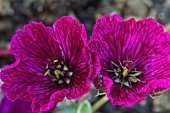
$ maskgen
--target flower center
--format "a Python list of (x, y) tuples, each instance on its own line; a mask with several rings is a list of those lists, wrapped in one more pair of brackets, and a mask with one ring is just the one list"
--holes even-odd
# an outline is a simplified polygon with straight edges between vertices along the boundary
[(124, 86), (131, 88), (132, 88), (132, 86), (136, 83), (141, 81), (138, 78), (138, 77), (141, 73), (139, 70), (138, 72), (134, 65), (132, 61), (124, 61), (123, 63), (119, 62), (119, 64), (117, 64), (111, 61), (111, 64), (112, 70), (107, 70), (107, 71), (112, 73), (112, 76), (111, 76), (114, 82), (122, 85), (121, 86), (121, 87)]
[(45, 76), (49, 76), (53, 82), (57, 83), (59, 85), (66, 86), (70, 83), (71, 79), (74, 74), (73, 71), (70, 70), (67, 65), (65, 65), (63, 61), (54, 60), (52, 61), (48, 64), (46, 66), (46, 71), (44, 75)]

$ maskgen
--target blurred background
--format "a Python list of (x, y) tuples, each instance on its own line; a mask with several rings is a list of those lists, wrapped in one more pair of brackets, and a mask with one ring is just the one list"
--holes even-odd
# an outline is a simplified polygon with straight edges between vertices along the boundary
[[(135, 17), (136, 19), (149, 18), (149, 17), (153, 18), (165, 26), (165, 31), (170, 31), (170, 0), (0, 0), (0, 68), (2, 68), (6, 65), (8, 65), (15, 61), (13, 57), (9, 51), (9, 44), (12, 37), (17, 29), (22, 29), (23, 25), (28, 23), (31, 20), (38, 21), (42, 21), (46, 25), (52, 26), (54, 21), (60, 17), (64, 15), (70, 15), (79, 20), (80, 22), (85, 24), (87, 31), (88, 37), (90, 37), (92, 29), (96, 19), (99, 18), (105, 14), (112, 14), (117, 13), (125, 19), (131, 17)], [(109, 101), (100, 108), (96, 113), (170, 113), (170, 91), (166, 90), (164, 94), (159, 97), (152, 99), (149, 97), (145, 100), (127, 109), (125, 106), (112, 106)], [(26, 111), (22, 112), (19, 107), (6, 107), (9, 106), (15, 106), (21, 104), (23, 105), (21, 101), (10, 104), (11, 102), (7, 100), (4, 96), (2, 92), (0, 92), (0, 102), (1, 100), (0, 109), (0, 113), (28, 113)], [(47, 112), (48, 113), (75, 113), (78, 105), (77, 101), (64, 101), (57, 107)], [(86, 97), (92, 105), (103, 96), (94, 97), (97, 91), (92, 87), (92, 91), (86, 95)], [(26, 103), (26, 108), (30, 109), (30, 103)], [(12, 109), (11, 111), (4, 111), (4, 109)], [(4, 98), (2, 102), (2, 98)], [(15, 111), (14, 109), (18, 109)]]

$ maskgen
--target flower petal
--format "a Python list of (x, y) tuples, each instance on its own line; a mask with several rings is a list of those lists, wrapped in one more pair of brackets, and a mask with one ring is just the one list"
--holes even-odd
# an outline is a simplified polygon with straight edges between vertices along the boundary
[(123, 87), (121, 89), (120, 85), (118, 85), (114, 83), (113, 82), (110, 78), (106, 78), (105, 76), (104, 80), (105, 78), (105, 82), (104, 83), (106, 87), (106, 92), (107, 96), (111, 102), (113, 106), (114, 105), (124, 105), (128, 107), (132, 106), (134, 104), (142, 100), (146, 99), (146, 96), (141, 94), (138, 94), (136, 90), (137, 89), (130, 89)]
[(87, 37), (85, 28), (83, 24), (79, 24), (79, 22), (71, 17), (69, 16), (65, 16), (57, 20), (54, 24), (55, 37), (58, 42), (59, 42), (61, 48), (62, 48), (65, 58), (64, 56), (64, 61), (68, 63), (70, 65), (74, 65), (78, 64), (81, 59), (83, 59), (84, 55), (83, 54), (83, 50), (87, 42)]
[(48, 82), (44, 82), (40, 83), (35, 83), (34, 85), (30, 85), (28, 89), (29, 96), (30, 95), (33, 99), (32, 104), (32, 108), (33, 112), (45, 111), (49, 110), (55, 106), (56, 106), (57, 103), (62, 101), (64, 98), (67, 92), (65, 89), (61, 90), (56, 89), (56, 88), (57, 87), (52, 84)]
[(11, 48), (10, 48), (16, 59), (20, 58), (29, 59), (33, 60), (31, 59), (37, 60), (37, 59), (41, 60), (42, 64), (43, 62), (47, 62), (54, 59), (61, 59), (61, 51), (59, 47), (57, 42), (54, 39), (54, 32), (52, 28), (44, 26), (41, 22), (33, 22), (33, 21), (28, 24), (24, 26), (24, 31), (18, 30), (17, 30), (15, 35), (13, 37), (10, 44)]
[(90, 80), (88, 76), (89, 74), (89, 68), (81, 68), (83, 69), (79, 68), (81, 69), (76, 71), (74, 76), (73, 77), (70, 82), (69, 89), (68, 87), (69, 92), (67, 96), (67, 97), (69, 100), (76, 99), (80, 98), (81, 97), (85, 94), (90, 91)]
[(149, 82), (149, 83), (142, 87), (138, 93), (143, 94), (153, 94), (160, 91), (164, 90), (170, 87), (170, 79), (162, 79), (156, 80), (158, 79), (154, 79)]
[(98, 58), (97, 52), (93, 51), (88, 47), (86, 47), (85, 50), (85, 54), (87, 59), (89, 59), (89, 62), (88, 63), (90, 67), (91, 75), (90, 73), (91, 77), (89, 78), (93, 78), (92, 79), (96, 77), (100, 72), (100, 68), (101, 69), (99, 57)]
[(0, 77), (1, 77), (1, 79), (4, 83), (1, 87), (2, 91), (4, 91), (9, 99), (12, 100), (21, 99), (27, 101), (31, 101), (31, 100), (27, 92), (27, 90), (28, 86), (33, 85), (31, 84), (47, 81), (49, 81), (49, 78), (44, 77), (42, 71), (37, 70), (40, 68), (35, 69), (32, 67), (30, 67), (35, 65), (28, 65), (29, 63), (29, 61), (25, 61), (18, 59), (17, 60), (15, 63), (5, 67), (6, 68), (2, 69)]

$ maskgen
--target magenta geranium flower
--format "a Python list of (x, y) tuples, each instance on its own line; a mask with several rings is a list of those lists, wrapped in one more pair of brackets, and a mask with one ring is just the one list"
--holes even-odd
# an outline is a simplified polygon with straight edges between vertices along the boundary
[(90, 82), (89, 78), (90, 74), (90, 68), (87, 57), (87, 53), (85, 48), (87, 39), (86, 32), (84, 25), (78, 23), (78, 21), (68, 16), (66, 16), (61, 18), (54, 23), (54, 29), (45, 26), (40, 22), (31, 22), (23, 27), (25, 31), (17, 30), (10, 43), (11, 48), (11, 52), (14, 56), (16, 58), (16, 62), (4, 68), (1, 73), (1, 78), (4, 83), (1, 87), (4, 92), (5, 92), (7, 97), (11, 100), (21, 99), (27, 101), (32, 101), (32, 108), (34, 112), (48, 110), (53, 107), (59, 102), (63, 100), (65, 97), (70, 100), (79, 98), (85, 94), (90, 90)]
[[(93, 81), (96, 88), (100, 89), (104, 87), (106, 88), (106, 94), (109, 99), (113, 105), (123, 105), (130, 106), (146, 98), (146, 94), (156, 95), (160, 91), (170, 87), (170, 62), (168, 58), (170, 54), (170, 34), (164, 31), (163, 26), (159, 24), (151, 18), (147, 19), (139, 20), (138, 21), (133, 18), (127, 19), (129, 20), (124, 20), (116, 14), (112, 16), (106, 15), (96, 21), (89, 44), (89, 48), (100, 57), (92, 60), (95, 62), (95, 66), (98, 65), (96, 70), (100, 69), (100, 73), (93, 77)], [(101, 62), (96, 62), (99, 60)], [(101, 65), (101, 69), (99, 68)]]

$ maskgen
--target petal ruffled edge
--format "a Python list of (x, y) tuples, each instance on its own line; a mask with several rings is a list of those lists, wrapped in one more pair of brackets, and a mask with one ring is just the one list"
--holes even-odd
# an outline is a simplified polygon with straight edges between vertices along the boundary
[(145, 94), (143, 95), (150, 94), (154, 94), (154, 93), (162, 91), (168, 89), (166, 88), (170, 88), (170, 79), (158, 79), (160, 80), (155, 79), (153, 80), (152, 80), (147, 84), (140, 89), (138, 93), (141, 94)]
[(122, 87), (121, 89), (120, 86), (118, 86), (115, 84), (113, 82), (110, 78), (106, 77), (102, 77), (104, 78), (104, 84), (106, 88), (106, 94), (113, 106), (118, 105), (124, 105), (128, 107), (129, 107), (137, 103), (138, 102), (142, 101), (142, 100), (146, 99), (146, 96), (142, 94), (138, 94), (135, 90), (136, 89), (127, 89)]

